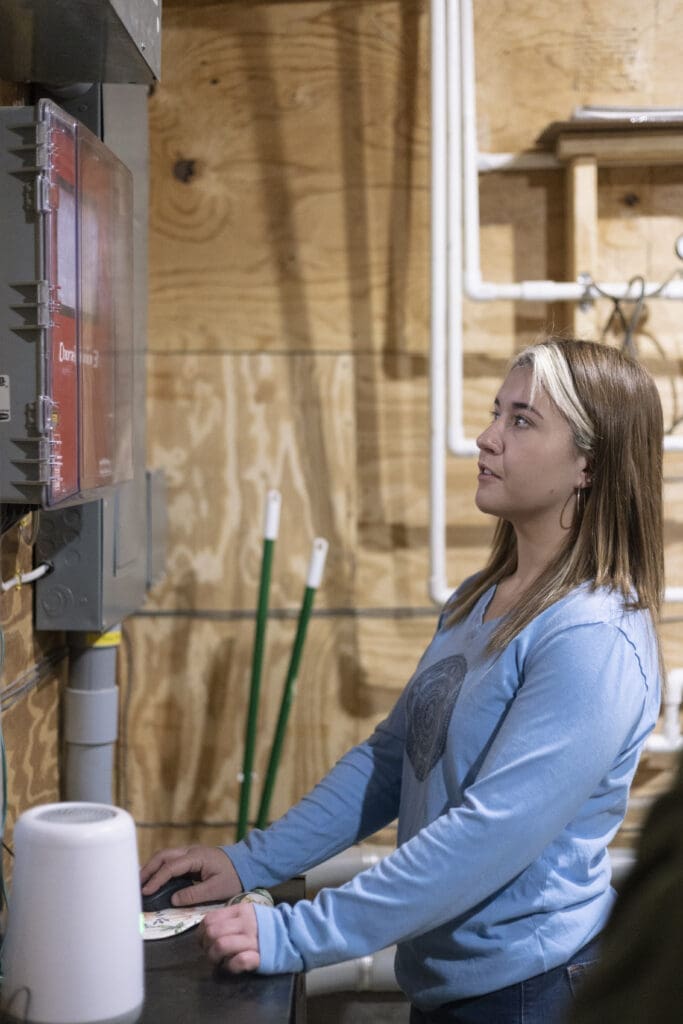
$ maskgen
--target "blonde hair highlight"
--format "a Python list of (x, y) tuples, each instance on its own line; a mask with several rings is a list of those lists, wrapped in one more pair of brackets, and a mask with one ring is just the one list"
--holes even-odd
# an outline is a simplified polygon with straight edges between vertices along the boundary
[[(604, 586), (620, 593), (627, 609), (649, 609), (654, 621), (661, 607), (664, 583), (662, 480), (663, 417), (660, 398), (654, 381), (641, 364), (610, 346), (586, 341), (550, 338), (515, 355), (508, 370), (524, 365), (532, 368), (532, 391), (542, 389), (569, 423), (577, 449), (587, 456), (592, 482), (584, 491), (562, 549), (494, 630), (488, 648), (500, 651), (539, 614), (580, 584), (589, 583), (592, 589)], [(512, 524), (499, 518), (486, 567), (459, 590), (448, 609), (447, 626), (464, 619), (487, 589), (513, 573), (517, 564), (516, 538)]]

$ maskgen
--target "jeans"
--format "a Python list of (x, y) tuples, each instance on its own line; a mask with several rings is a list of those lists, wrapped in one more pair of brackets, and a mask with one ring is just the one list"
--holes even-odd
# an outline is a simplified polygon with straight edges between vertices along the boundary
[(568, 1014), (577, 988), (585, 972), (597, 961), (599, 939), (594, 939), (580, 950), (563, 965), (523, 981), (481, 996), (460, 999), (443, 1005), (431, 1011), (423, 1011), (411, 1006), (410, 1024), (563, 1024)]

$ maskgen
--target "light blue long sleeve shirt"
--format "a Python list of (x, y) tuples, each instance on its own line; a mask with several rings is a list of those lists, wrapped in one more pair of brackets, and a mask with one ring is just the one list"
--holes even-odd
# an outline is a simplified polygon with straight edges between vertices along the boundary
[(630, 785), (645, 738), (656, 722), (661, 697), (657, 645), (649, 613), (625, 611), (620, 596), (584, 585), (539, 615), (498, 655), (485, 650), (497, 620), (482, 622), (494, 588), (484, 594), (466, 620), (447, 629), (442, 622), (394, 709), (369, 738), (344, 756), (318, 786), (267, 831), (254, 830), (243, 842), (226, 849), (245, 887), (270, 885), (301, 872), (370, 835), (399, 816), (397, 850), (341, 887), (321, 891), (315, 899), (271, 910), (257, 905), (261, 973), (299, 971), (364, 955), (397, 943), (397, 980), (415, 1006), (428, 1010), (451, 1000), (489, 992), (559, 966), (602, 930), (613, 903), (607, 846), (624, 818)]

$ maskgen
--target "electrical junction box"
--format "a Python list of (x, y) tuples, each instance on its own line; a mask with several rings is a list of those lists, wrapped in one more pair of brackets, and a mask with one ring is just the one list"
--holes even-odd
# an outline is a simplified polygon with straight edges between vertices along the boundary
[(163, 472), (146, 473), (141, 482), (136, 480), (122, 485), (106, 498), (42, 514), (35, 551), (36, 562), (49, 561), (55, 570), (35, 583), (35, 621), (36, 629), (101, 632), (120, 622), (142, 604), (147, 589), (162, 577), (165, 558), (165, 490)]
[(132, 173), (95, 135), (49, 100), (42, 100), (34, 107), (0, 109), (0, 501), (48, 509), (90, 500), (133, 476), (132, 438), (133, 332)]

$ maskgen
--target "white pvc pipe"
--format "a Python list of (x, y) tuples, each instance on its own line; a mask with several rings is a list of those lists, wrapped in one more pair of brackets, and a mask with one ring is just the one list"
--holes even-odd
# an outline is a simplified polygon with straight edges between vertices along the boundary
[(305, 878), (307, 897), (326, 887), (336, 887), (348, 881), (360, 872), (375, 866), (381, 859), (393, 851), (395, 847), (389, 846), (366, 844), (359, 844), (350, 847), (339, 854), (325, 861), (306, 872)]
[(477, 453), (476, 443), (464, 435), (463, 377), (463, 276), (462, 253), (463, 240), (462, 225), (463, 211), (461, 177), (463, 124), (460, 68), (458, 62), (448, 61), (448, 53), (460, 53), (460, 25), (457, 5), (450, 0), (447, 4), (446, 49), (440, 74), (446, 80), (447, 108), (447, 159), (445, 209), (448, 232), (447, 245), (441, 257), (446, 259), (448, 287), (447, 317), (448, 431), (448, 445), (450, 450), (462, 455)]
[[(469, 284), (481, 284), (479, 231), (480, 217), (477, 155), (478, 151), (476, 113), (476, 77), (474, 51), (474, 29), (472, 4), (464, 0), (459, 4), (461, 25), (458, 51), (446, 53), (446, 61), (451, 65), (453, 74), (461, 73), (461, 80), (463, 159), (462, 173), (463, 179), (464, 236), (465, 242), (464, 269), (465, 290), (469, 296)], [(449, 187), (461, 173), (458, 167), (450, 167), (449, 172)], [(453, 5), (457, 0), (448, 0)]]
[(394, 970), (395, 947), (390, 947), (373, 955), (314, 969), (306, 973), (306, 996), (311, 997), (345, 991), (375, 991), (386, 992), (399, 990)]
[[(398, 989), (394, 971), (395, 946), (372, 955), (312, 970), (306, 974), (306, 993), (308, 997), (343, 991), (390, 991)], [(306, 872), (306, 893), (309, 898), (322, 888), (342, 886), (360, 872), (374, 866), (395, 848), (387, 845), (358, 844), (349, 848)]]
[(429, 591), (433, 599), (446, 588), (445, 574), (446, 556), (445, 540), (446, 508), (445, 484), (446, 472), (446, 322), (447, 296), (446, 259), (447, 235), (446, 231), (447, 153), (446, 115), (447, 111), (446, 84), (446, 0), (432, 0), (430, 28), (431, 36), (431, 272), (430, 407), (431, 434), (430, 443), (430, 568)]

